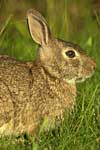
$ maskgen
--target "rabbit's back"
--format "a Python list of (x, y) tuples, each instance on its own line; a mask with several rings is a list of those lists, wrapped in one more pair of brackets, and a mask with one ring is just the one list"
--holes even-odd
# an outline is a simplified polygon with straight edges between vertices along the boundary
[[(27, 63), (19, 61), (16, 60), (10, 57), (6, 56), (0, 56), (0, 80), (4, 82), (8, 87), (10, 90), (17, 94), (18, 91), (16, 91), (17, 87), (22, 88), (22, 90), (25, 86), (25, 88), (30, 85), (28, 84), (31, 78), (30, 79), (31, 74), (30, 69), (27, 64)], [(20, 90), (22, 91), (21, 88)], [(23, 88), (22, 86), (23, 84)]]

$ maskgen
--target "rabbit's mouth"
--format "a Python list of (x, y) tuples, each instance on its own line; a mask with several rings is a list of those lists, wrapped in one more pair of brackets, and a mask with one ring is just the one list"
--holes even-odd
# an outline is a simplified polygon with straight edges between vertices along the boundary
[(87, 78), (80, 77), (76, 79), (76, 83), (85, 82), (83, 81)]
[(88, 76), (76, 78), (76, 83), (84, 82), (86, 79), (90, 78), (93, 74), (93, 73), (89, 75)]

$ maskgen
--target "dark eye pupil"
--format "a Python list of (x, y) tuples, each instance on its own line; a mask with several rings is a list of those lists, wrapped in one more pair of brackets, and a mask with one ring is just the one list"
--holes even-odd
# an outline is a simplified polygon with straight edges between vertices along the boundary
[(70, 51), (65, 52), (66, 55), (71, 58), (75, 57), (75, 52), (72, 50), (68, 50)]

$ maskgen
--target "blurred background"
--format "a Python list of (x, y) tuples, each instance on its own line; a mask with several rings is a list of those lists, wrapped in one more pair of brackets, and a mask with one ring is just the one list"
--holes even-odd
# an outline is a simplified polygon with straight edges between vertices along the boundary
[(100, 54), (99, 47), (100, 49), (100, 0), (83, 0), (85, 1), (79, 0), (47, 0), (0, 0), (0, 53), (3, 54), (8, 54), (15, 57), (19, 59), (23, 59), (28, 60), (33, 59), (34, 56), (35, 58), (37, 46), (31, 38), (28, 31), (26, 20), (26, 13), (29, 8), (34, 8), (38, 10), (43, 14), (47, 21), (54, 35), (65, 40), (71, 41), (78, 44), (92, 56), (95, 54), (96, 55)]

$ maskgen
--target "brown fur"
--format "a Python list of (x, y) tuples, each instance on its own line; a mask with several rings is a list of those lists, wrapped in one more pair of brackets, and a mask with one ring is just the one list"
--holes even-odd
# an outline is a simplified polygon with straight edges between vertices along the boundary
[[(76, 82), (80, 82), (91, 76), (93, 74), (95, 67), (94, 61), (89, 58), (78, 45), (55, 38), (54, 39), (46, 22), (40, 13), (34, 10), (30, 10), (32, 11), (28, 11), (27, 17), (28, 19), (29, 27), (32, 37), (37, 43), (41, 45), (38, 55), (35, 61), (31, 62), (24, 62), (18, 61), (7, 56), (0, 56), (0, 135), (21, 134), (19, 133), (28, 132), (26, 133), (34, 132), (40, 125), (46, 117), (48, 120), (47, 129), (55, 127), (56, 123), (56, 120), (63, 120), (63, 114), (65, 110), (70, 110), (74, 107), (75, 103), (76, 91)], [(77, 55), (73, 58), (69, 58), (65, 55), (65, 51), (69, 50), (73, 50)]]

